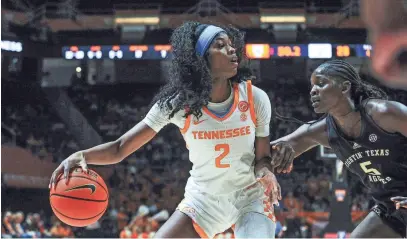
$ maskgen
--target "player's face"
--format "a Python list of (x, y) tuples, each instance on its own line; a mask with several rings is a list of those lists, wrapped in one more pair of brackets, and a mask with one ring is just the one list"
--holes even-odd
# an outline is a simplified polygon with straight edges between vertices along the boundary
[(216, 36), (208, 50), (208, 57), (211, 73), (213, 78), (222, 78), (229, 79), (237, 74), (238, 63), (238, 59), (235, 48), (234, 48), (232, 43), (227, 34), (221, 33), (217, 36)]
[(311, 84), (310, 99), (315, 112), (318, 113), (328, 113), (339, 104), (344, 97), (341, 85), (336, 81), (315, 71), (311, 77)]

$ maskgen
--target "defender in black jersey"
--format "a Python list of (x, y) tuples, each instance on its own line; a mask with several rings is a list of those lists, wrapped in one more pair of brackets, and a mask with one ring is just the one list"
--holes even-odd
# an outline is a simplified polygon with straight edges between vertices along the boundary
[(338, 60), (333, 60), (320, 65), (313, 73), (311, 79), (311, 97), (312, 105), (316, 113), (324, 113), (326, 117), (311, 123), (305, 124), (289, 135), (272, 142), (272, 163), (277, 172), (290, 172), (294, 158), (313, 147), (320, 145), (332, 148), (339, 158), (349, 170), (358, 176), (369, 190), (377, 205), (371, 211), (352, 233), (351, 237), (406, 237), (407, 209), (403, 207), (396, 208), (395, 203), (407, 199), (407, 107), (400, 103), (388, 100), (384, 92), (370, 84), (363, 82), (354, 68), (348, 63)]

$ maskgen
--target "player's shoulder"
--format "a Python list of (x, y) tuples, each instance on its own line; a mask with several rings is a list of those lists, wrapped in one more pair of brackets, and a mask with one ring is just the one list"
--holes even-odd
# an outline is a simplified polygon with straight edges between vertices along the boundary
[[(168, 118), (172, 112), (175, 106), (175, 100), (177, 100), (176, 98), (167, 102), (167, 101), (156, 101), (152, 107), (152, 111), (157, 112), (155, 113), (164, 116), (162, 117)], [(178, 120), (182, 118), (185, 114), (185, 110), (183, 109), (174, 113), (174, 116), (170, 118), (172, 119), (173, 120)]]
[(407, 111), (407, 106), (399, 102), (381, 99), (371, 99), (363, 101), (366, 113), (368, 114), (374, 118), (380, 118), (390, 116), (394, 116), (399, 114), (403, 111)]
[(366, 113), (370, 116), (374, 123), (382, 129), (386, 131), (391, 133), (396, 131), (397, 126), (394, 122), (404, 122), (407, 118), (407, 106), (399, 102), (387, 100), (377, 99), (372, 99), (365, 102), (365, 109)]
[(250, 81), (243, 81), (239, 83), (238, 84), (239, 88), (247, 94), (248, 94), (249, 86), (250, 84), (251, 91), (253, 98), (254, 101), (258, 103), (263, 101), (265, 100), (269, 100), (268, 94), (265, 91), (258, 87), (250, 83), (248, 82)]
[(259, 94), (266, 94), (267, 96), (267, 93), (265, 91), (258, 87), (254, 85), (252, 87), (253, 92), (255, 92)]
[(254, 85), (252, 85), (252, 92), (254, 97), (257, 98), (263, 99), (264, 97), (268, 98), (268, 94), (265, 91), (258, 87)]
[(308, 122), (309, 123), (302, 125), (303, 129), (309, 133), (319, 133), (326, 132), (327, 126), (327, 119), (325, 116), (325, 118)]

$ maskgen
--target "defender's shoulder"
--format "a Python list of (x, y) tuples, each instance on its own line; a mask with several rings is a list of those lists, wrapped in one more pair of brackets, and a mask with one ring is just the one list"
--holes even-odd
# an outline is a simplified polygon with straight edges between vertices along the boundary
[(399, 102), (387, 100), (375, 99), (371, 99), (366, 102), (365, 103), (365, 111), (371, 116), (375, 118), (378, 117), (382, 117), (393, 116), (398, 114), (402, 111), (407, 109), (407, 107), (403, 104)]

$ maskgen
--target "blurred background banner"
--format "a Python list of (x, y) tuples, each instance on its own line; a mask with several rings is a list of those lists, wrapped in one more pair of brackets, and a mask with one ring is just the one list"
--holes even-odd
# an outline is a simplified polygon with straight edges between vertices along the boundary
[(3, 182), (8, 186), (12, 187), (25, 188), (48, 188), (49, 178), (53, 171), (58, 165), (50, 160), (41, 160), (26, 149), (18, 147), (2, 146), (1, 150), (2, 164), (2, 178)]
[[(52, 162), (51, 156), (41, 159), (35, 155), (34, 155), (28, 150), (23, 148), (12, 146), (3, 146), (1, 148), (2, 165), (1, 163), (2, 181), (7, 187), (26, 188), (35, 188), (48, 189), (49, 181), (52, 173), (59, 164)], [(101, 167), (95, 169), (102, 177), (107, 178), (111, 175), (113, 169), (107, 168), (99, 168)]]

